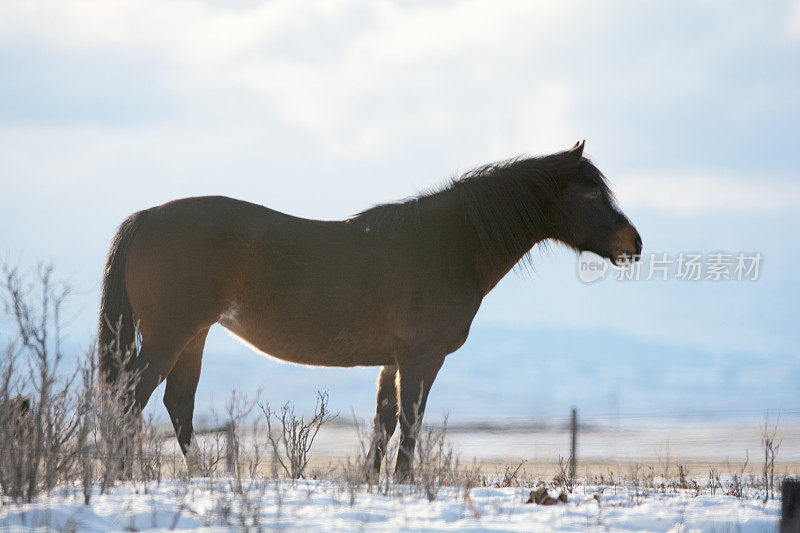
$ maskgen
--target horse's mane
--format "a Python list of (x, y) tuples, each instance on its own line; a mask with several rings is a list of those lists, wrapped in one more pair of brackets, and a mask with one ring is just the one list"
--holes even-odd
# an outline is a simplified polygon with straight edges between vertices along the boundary
[[(435, 200), (438, 196), (449, 193), (456, 194), (467, 218), (473, 226), (484, 249), (500, 256), (508, 256), (528, 247), (530, 235), (544, 233), (546, 220), (540, 203), (543, 198), (549, 200), (556, 209), (562, 209), (557, 192), (559, 171), (564, 166), (565, 152), (537, 157), (519, 157), (478, 167), (456, 178), (451, 178), (443, 187), (397, 202), (377, 205), (354, 216), (348, 222), (362, 227), (366, 230), (384, 234), (411, 227), (417, 230), (421, 227), (420, 216), (420, 205), (427, 200)], [(605, 177), (588, 159), (583, 158), (577, 167), (581, 178), (599, 187), (607, 196), (612, 197)], [(525, 267), (530, 265), (529, 254), (525, 254), (521, 262)]]

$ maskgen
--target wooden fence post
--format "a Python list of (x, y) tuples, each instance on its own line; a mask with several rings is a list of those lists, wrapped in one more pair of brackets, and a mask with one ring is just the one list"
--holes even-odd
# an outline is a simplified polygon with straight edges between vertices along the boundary
[(569, 463), (569, 472), (571, 484), (573, 486), (575, 485), (577, 456), (576, 454), (577, 436), (578, 427), (577, 422), (577, 409), (572, 407), (571, 418), (571, 447)]
[(235, 470), (237, 466), (238, 458), (238, 443), (236, 437), (235, 425), (233, 421), (229, 421), (225, 426), (226, 436), (226, 465), (229, 473), (236, 474)]
[(780, 533), (800, 533), (800, 479), (794, 478), (785, 478), (782, 484)]

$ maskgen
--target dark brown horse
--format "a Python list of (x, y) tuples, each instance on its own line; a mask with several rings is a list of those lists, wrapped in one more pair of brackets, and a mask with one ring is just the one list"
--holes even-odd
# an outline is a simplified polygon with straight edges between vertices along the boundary
[(579, 250), (590, 250), (615, 262), (640, 253), (642, 242), (635, 228), (617, 208), (601, 172), (583, 154), (582, 142), (570, 150), (543, 157), (517, 159), (476, 169), (438, 191), (398, 203), (376, 206), (342, 222), (301, 219), (254, 204), (224, 197), (187, 198), (135, 213), (122, 224), (109, 251), (104, 276), (100, 326), (101, 367), (107, 380), (114, 380), (117, 372), (104, 349), (116, 340), (112, 325), (121, 317), (120, 342), (133, 343), (136, 323), (141, 334), (141, 347), (134, 364), (141, 375), (135, 394), (135, 404), (142, 409), (159, 383), (167, 379), (164, 400), (182, 450), (191, 466), (193, 408), (205, 339), (210, 326), (217, 322), (259, 351), (290, 362), (322, 366), (381, 366), (371, 459), (378, 472), (387, 441), (400, 421), (401, 438), (395, 473), (404, 476), (410, 472), (416, 429), (424, 411), (429, 390), (445, 358), (464, 343), (483, 297), (520, 261), (527, 262), (532, 247), (551, 238)]

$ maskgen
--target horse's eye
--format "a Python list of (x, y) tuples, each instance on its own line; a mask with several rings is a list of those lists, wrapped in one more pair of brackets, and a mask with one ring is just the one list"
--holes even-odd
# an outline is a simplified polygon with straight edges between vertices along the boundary
[(598, 189), (590, 191), (588, 191), (583, 193), (582, 195), (584, 198), (592, 200), (600, 198), (602, 192)]

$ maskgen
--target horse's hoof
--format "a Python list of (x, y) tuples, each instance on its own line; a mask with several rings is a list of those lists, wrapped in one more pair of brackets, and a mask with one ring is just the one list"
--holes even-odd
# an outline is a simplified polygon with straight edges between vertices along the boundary
[(201, 467), (203, 456), (195, 440), (193, 438), (188, 448), (184, 454), (184, 459), (189, 477), (195, 477), (201, 474)]

